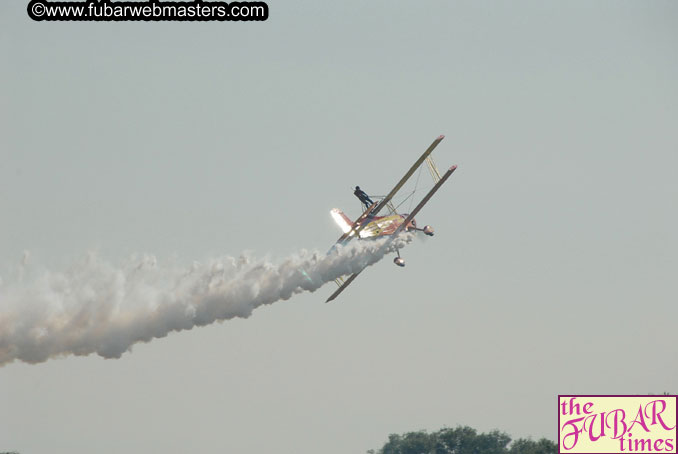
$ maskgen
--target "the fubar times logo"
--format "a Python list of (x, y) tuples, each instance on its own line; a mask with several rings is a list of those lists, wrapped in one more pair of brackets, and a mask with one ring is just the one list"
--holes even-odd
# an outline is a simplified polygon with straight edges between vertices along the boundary
[(678, 418), (678, 395), (558, 395), (558, 406), (559, 453), (595, 454), (642, 453), (677, 453), (677, 435), (676, 422)]

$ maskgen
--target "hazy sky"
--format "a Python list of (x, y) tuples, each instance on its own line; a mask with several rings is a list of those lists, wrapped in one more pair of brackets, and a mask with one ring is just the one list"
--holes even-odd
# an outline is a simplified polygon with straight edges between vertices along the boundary
[(350, 188), (358, 184), (372, 194), (384, 194), (438, 134), (447, 134), (435, 154), (439, 167), (459, 164), (459, 170), (417, 219), (436, 227), (436, 236), (405, 248), (406, 268), (398, 269), (387, 259), (364, 273), (334, 304), (322, 304), (334, 287), (255, 310), (252, 317), (174, 334), (136, 347), (118, 360), (72, 356), (36, 365), (13, 363), (0, 369), (0, 449), (32, 453), (205, 452), (339, 454), (380, 447), (390, 433), (462, 425), (506, 431), (513, 436), (555, 437), (557, 393), (676, 393), (676, 276), (678, 272), (678, 5), (674, 2), (529, 2), (269, 1), (270, 17), (265, 23), (36, 23), (27, 17), (25, 0), (0, 3), (0, 273), (5, 287), (19, 277), (12, 270), (30, 250), (29, 273), (63, 268), (92, 250), (113, 263), (144, 252), (180, 264), (248, 250), (276, 261), (303, 248), (325, 251), (340, 234), (328, 213), (335, 206), (357, 216), (359, 205)]

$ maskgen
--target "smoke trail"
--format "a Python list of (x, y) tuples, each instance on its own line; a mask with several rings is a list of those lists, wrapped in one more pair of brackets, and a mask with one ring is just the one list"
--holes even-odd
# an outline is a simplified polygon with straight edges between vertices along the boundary
[(237, 317), (246, 318), (259, 306), (289, 299), (292, 295), (305, 291), (313, 292), (329, 281), (376, 263), (397, 244), (400, 248), (413, 237), (406, 234), (395, 240), (355, 241), (346, 246), (339, 246), (330, 253), (309, 252), (304, 250), (276, 264), (246, 256), (215, 259), (206, 264), (195, 263), (187, 268), (161, 266), (150, 256), (116, 267), (92, 255), (65, 272), (46, 272), (29, 283), (22, 282), (23, 277), (14, 285), (0, 284), (0, 367), (15, 360), (38, 363), (59, 355), (87, 355), (95, 352), (105, 358), (118, 358), (136, 343), (163, 337), (170, 333)]

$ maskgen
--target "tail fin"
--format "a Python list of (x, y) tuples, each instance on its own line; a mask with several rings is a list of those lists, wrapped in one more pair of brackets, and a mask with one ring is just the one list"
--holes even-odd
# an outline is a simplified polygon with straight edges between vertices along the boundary
[(348, 233), (353, 225), (353, 221), (350, 220), (341, 210), (334, 208), (331, 212), (332, 217), (338, 226), (339, 226), (343, 233)]

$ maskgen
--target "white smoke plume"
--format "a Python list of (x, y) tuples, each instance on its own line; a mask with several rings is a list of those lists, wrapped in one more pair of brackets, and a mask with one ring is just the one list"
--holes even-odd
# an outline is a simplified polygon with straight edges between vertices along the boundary
[(303, 250), (275, 264), (242, 255), (238, 258), (224, 257), (188, 267), (162, 266), (152, 256), (130, 261), (122, 266), (114, 266), (92, 254), (65, 272), (45, 271), (27, 283), (23, 276), (28, 254), (24, 258), (17, 283), (0, 282), (0, 367), (15, 360), (38, 364), (56, 356), (97, 354), (105, 358), (118, 358), (136, 343), (164, 337), (170, 332), (186, 330), (237, 317), (246, 318), (259, 306), (289, 299), (293, 295), (306, 291), (312, 292), (338, 277), (356, 272), (378, 261), (396, 245), (402, 247), (413, 238), (409, 233), (393, 241), (388, 239), (354, 242), (336, 248), (328, 254)]

